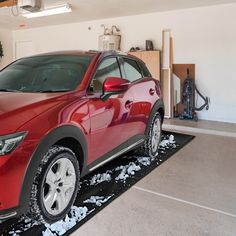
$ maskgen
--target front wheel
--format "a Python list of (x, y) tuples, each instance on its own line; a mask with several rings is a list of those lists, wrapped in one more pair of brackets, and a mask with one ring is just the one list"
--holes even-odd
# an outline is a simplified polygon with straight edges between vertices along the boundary
[(70, 149), (64, 147), (58, 146), (53, 146), (44, 157), (39, 167), (32, 187), (31, 194), (30, 204), (29, 209), (29, 216), (39, 221), (43, 222), (52, 223), (62, 219), (69, 211), (71, 207), (75, 200), (79, 187), (80, 172), (79, 171), (79, 164), (75, 155)]
[(162, 120), (161, 116), (159, 112), (156, 112), (152, 119), (151, 125), (150, 125), (147, 137), (144, 143), (140, 148), (138, 151), (138, 154), (141, 155), (149, 156), (153, 158), (157, 156), (158, 154), (158, 150), (159, 144), (161, 140), (162, 128)]

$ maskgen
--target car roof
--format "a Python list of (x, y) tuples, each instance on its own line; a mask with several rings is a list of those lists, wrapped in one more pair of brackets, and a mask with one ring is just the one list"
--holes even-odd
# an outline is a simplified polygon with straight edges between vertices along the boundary
[(59, 51), (44, 53), (31, 56), (27, 57), (28, 58), (42, 56), (51, 56), (58, 55), (77, 56), (88, 56), (92, 57), (96, 56), (100, 59), (97, 59), (100, 61), (106, 57), (113, 56), (126, 56), (142, 63), (144, 63), (144, 62), (135, 56), (125, 53), (121, 51), (113, 50), (102, 51), (94, 50), (82, 51), (84, 50), (69, 50), (65, 51)]
[(36, 55), (33, 56), (44, 56), (51, 55), (49, 56), (58, 55), (86, 55), (90, 56), (101, 55), (103, 57), (111, 55), (129, 55), (120, 51), (110, 50), (111, 51), (106, 51), (90, 50), (86, 51), (80, 50), (68, 50), (66, 51), (59, 51), (44, 53)]

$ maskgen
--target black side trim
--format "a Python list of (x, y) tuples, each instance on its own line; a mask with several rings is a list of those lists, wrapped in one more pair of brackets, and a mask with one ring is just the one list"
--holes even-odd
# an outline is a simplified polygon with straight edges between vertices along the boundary
[[(16, 208), (12, 208), (5, 210), (1, 210), (0, 213), (0, 220), (6, 219), (10, 218), (15, 217), (23, 213), (23, 209), (22, 209), (18, 207), (14, 207)], [(16, 215), (12, 216), (10, 215), (13, 213), (16, 212)], [(9, 215), (9, 217), (5, 217), (8, 215)]]
[[(136, 148), (142, 144), (144, 142), (141, 142), (142, 140), (145, 141), (145, 135), (135, 135), (135, 136), (131, 138), (125, 142), (120, 145), (116, 148), (102, 156), (92, 163), (93, 164), (88, 165), (86, 171), (82, 174), (82, 178), (84, 176), (95, 169), (94, 167), (99, 166), (106, 164), (109, 159), (110, 158), (114, 156), (114, 158), (114, 159), (119, 156), (119, 155), (115, 156), (116, 154), (121, 153), (120, 155), (121, 155)], [(98, 165), (102, 163), (104, 164), (100, 165)], [(127, 149), (129, 150), (126, 150)], [(124, 152), (123, 151), (124, 149)]]
[(78, 127), (71, 125), (65, 125), (60, 127), (59, 127), (54, 130), (51, 132), (40, 142), (32, 156), (29, 164), (26, 171), (23, 182), (21, 190), (19, 205), (19, 207), (23, 212), (27, 210), (30, 197), (31, 189), (35, 175), (36, 175), (37, 169), (43, 157), (47, 152), (49, 148), (53, 146), (55, 143), (64, 138), (73, 138), (77, 140), (80, 144), (82, 148), (84, 158), (84, 162), (83, 167), (84, 169), (87, 165), (87, 156), (88, 150), (86, 141), (85, 137), (83, 133)]
[[(150, 124), (151, 126), (152, 119), (155, 114), (159, 109), (163, 109), (163, 111), (164, 112), (164, 106), (163, 100), (158, 100), (154, 105), (150, 114), (149, 117), (148, 121), (146, 126), (145, 135), (148, 135)], [(163, 117), (162, 117), (164, 120), (164, 113), (163, 114)]]

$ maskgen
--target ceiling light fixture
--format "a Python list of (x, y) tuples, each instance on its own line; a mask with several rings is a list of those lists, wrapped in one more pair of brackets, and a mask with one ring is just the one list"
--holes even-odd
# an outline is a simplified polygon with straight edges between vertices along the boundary
[(68, 4), (66, 4), (61, 6), (45, 9), (43, 10), (38, 12), (28, 13), (24, 13), (23, 16), (27, 18), (33, 18), (47, 16), (59, 14), (68, 13), (72, 12), (72, 9), (70, 5)]

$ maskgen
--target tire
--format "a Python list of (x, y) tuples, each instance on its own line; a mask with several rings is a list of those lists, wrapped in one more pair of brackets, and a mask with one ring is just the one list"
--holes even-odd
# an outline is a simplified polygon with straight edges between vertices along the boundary
[(29, 217), (41, 222), (50, 224), (55, 222), (64, 218), (69, 211), (75, 200), (78, 191), (80, 187), (80, 173), (79, 164), (77, 159), (74, 153), (69, 149), (64, 147), (58, 146), (54, 146), (49, 149), (47, 153), (43, 158), (39, 167), (32, 186), (28, 214)]
[(161, 116), (159, 112), (156, 112), (153, 117), (152, 120), (151, 124), (148, 131), (148, 134), (144, 143), (137, 151), (138, 155), (145, 156), (149, 156), (153, 158), (155, 158), (158, 154), (158, 148), (161, 140), (162, 128), (162, 120)]

